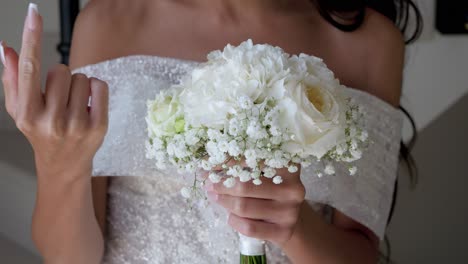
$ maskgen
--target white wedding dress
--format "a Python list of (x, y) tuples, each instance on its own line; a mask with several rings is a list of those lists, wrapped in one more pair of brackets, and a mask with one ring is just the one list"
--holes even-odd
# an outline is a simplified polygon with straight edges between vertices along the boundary
[[(222, 209), (200, 202), (191, 207), (180, 195), (181, 187), (191, 183), (192, 175), (181, 176), (171, 171), (162, 173), (157, 171), (152, 161), (145, 158), (145, 143), (147, 136), (145, 119), (146, 113), (146, 101), (155, 97), (159, 90), (168, 88), (199, 63), (198, 62), (152, 56), (127, 56), (76, 69), (75, 73), (79, 72), (108, 82), (110, 90), (109, 129), (102, 146), (94, 158), (93, 175), (118, 176), (132, 176), (128, 177), (111, 177), (108, 193), (108, 207), (107, 211), (108, 233), (104, 263), (113, 264), (129, 263), (133, 264), (178, 263), (239, 263), (238, 236), (226, 223), (226, 214)], [(327, 206), (333, 207), (366, 226), (381, 238), (384, 234), (392, 199), (395, 178), (397, 173), (399, 144), (401, 136), (402, 117), (397, 109), (374, 96), (354, 89), (346, 89), (346, 93), (363, 107), (367, 113), (367, 128), (372, 142), (357, 165), (359, 169), (356, 175), (350, 176), (345, 167), (338, 166), (336, 176), (316, 177), (312, 166), (301, 171), (301, 176), (306, 189), (306, 200), (322, 213)], [(279, 248), (267, 243), (268, 263), (290, 263)]]

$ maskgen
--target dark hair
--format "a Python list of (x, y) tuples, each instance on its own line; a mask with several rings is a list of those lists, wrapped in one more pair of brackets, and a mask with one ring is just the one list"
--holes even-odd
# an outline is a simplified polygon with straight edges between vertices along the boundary
[(343, 31), (353, 31), (360, 27), (364, 21), (366, 8), (371, 8), (390, 19), (401, 31), (403, 35), (408, 35), (408, 28), (411, 14), (413, 13), (416, 24), (412, 32), (406, 40), (406, 44), (413, 42), (420, 36), (423, 27), (421, 13), (413, 1), (409, 0), (312, 0), (317, 6), (322, 17), (334, 26)]
[[(323, 18), (340, 30), (349, 32), (358, 29), (364, 21), (366, 8), (371, 8), (389, 18), (401, 30), (402, 34), (406, 37), (405, 42), (408, 44), (414, 42), (420, 35), (422, 31), (422, 17), (419, 10), (412, 0), (315, 0), (314, 2)], [(400, 160), (405, 163), (410, 179), (411, 187), (414, 188), (417, 182), (418, 173), (416, 164), (411, 154), (411, 151), (417, 139), (417, 132), (414, 120), (410, 114), (400, 105), (400, 110), (404, 113), (410, 122), (413, 132), (412, 138), (406, 143), (402, 141), (400, 144)], [(389, 223), (393, 215), (398, 189), (398, 181), (396, 179), (391, 208), (388, 220)], [(386, 254), (381, 254), (381, 258), (388, 263), (390, 263), (391, 249), (387, 235), (385, 239), (387, 250)], [(411, 14), (413, 14), (416, 23), (411, 33), (407, 32)]]

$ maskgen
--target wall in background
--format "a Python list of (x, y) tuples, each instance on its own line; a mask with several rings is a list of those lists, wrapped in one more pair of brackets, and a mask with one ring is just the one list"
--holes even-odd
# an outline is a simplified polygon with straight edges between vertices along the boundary
[(395, 213), (388, 230), (388, 234), (392, 245), (392, 256), (397, 264), (410, 264), (423, 263), (427, 264), (448, 263), (467, 263), (468, 257), (468, 202), (468, 196), (467, 192), (468, 182), (467, 160), (466, 150), (468, 146), (468, 124), (466, 115), (468, 114), (468, 95), (465, 95), (447, 111), (442, 114), (421, 132), (418, 142), (414, 150), (414, 156), (418, 165), (420, 178), (416, 189), (412, 191), (409, 190), (408, 176), (404, 175), (399, 176), (400, 184)]
[[(42, 62), (41, 69), (44, 83), (45, 81), (45, 77), (49, 68), (60, 60), (60, 56), (56, 51), (56, 47), (59, 41), (59, 24), (58, 1), (50, 1), (52, 0), (42, 1), (35, 1), (39, 6), (40, 11), (43, 17), (44, 25), (44, 31), (42, 49)], [(18, 53), (21, 47), (21, 40), (24, 21), (27, 11), (29, 1), (23, 0), (16, 0), (14, 1), (2, 1), (0, 8), (0, 40), (5, 41), (8, 46), (15, 48)], [(17, 130), (5, 110), (3, 86), (0, 81), (0, 130)]]
[(405, 68), (405, 72), (403, 89), (402, 104), (409, 109), (417, 122), (418, 128), (422, 129), (461, 98), (464, 94), (468, 93), (468, 35), (458, 36), (440, 35), (435, 28), (435, 0), (417, 0), (416, 2), (419, 6), (424, 17), (424, 30), (420, 40), (416, 43), (408, 48), (407, 53), (407, 64)]

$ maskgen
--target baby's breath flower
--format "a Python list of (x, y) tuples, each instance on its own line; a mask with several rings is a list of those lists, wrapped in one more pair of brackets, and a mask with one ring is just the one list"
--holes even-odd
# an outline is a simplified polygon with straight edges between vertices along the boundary
[(237, 177), (242, 170), (242, 167), (239, 165), (233, 165), (235, 166), (230, 167), (226, 173), (228, 175), (232, 176)]
[(365, 142), (368, 138), (368, 132), (366, 131), (362, 131), (360, 134), (359, 139), (363, 142)]
[(249, 158), (251, 159), (246, 159), (246, 161), (245, 161), (247, 166), (251, 168), (253, 168), (257, 167), (258, 164), (256, 159), (254, 158)]
[(208, 138), (211, 140), (217, 141), (222, 135), (220, 131), (213, 129), (208, 129), (207, 134)]
[(357, 128), (355, 126), (351, 126), (349, 130), (350, 136), (351, 137), (353, 138), (354, 137), (357, 135)]
[(152, 146), (153, 146), (155, 150), (159, 150), (163, 149), (164, 142), (159, 138), (153, 138), (152, 141)]
[(329, 164), (327, 164), (324, 171), (326, 173), (324, 174), (331, 175), (335, 174), (335, 169), (333, 165)]
[(229, 148), (229, 143), (227, 141), (223, 140), (218, 143), (218, 147), (219, 151), (224, 152), (228, 152)]
[(211, 172), (209, 175), (209, 180), (213, 183), (219, 183), (221, 180), (221, 176), (214, 172)]
[(224, 179), (223, 185), (227, 188), (231, 188), (235, 186), (236, 182), (235, 178), (231, 177), (229, 179), (228, 177), (225, 181)]
[(192, 146), (196, 144), (200, 141), (200, 139), (197, 135), (197, 131), (192, 129), (192, 130), (187, 131), (185, 135), (185, 140), (187, 144), (187, 145)]
[(206, 160), (202, 160), (200, 163), (200, 167), (204, 169), (202, 170), (204, 170), (208, 171), (212, 169), (212, 165)]
[(147, 141), (145, 143), (146, 153), (145, 151), (145, 156), (147, 159), (151, 159), (155, 158), (155, 153), (156, 151), (154, 147)]
[(297, 172), (298, 171), (298, 167), (294, 165), (292, 165), (288, 167), (288, 172), (293, 173)]
[(195, 173), (196, 167), (195, 163), (191, 162), (190, 162), (188, 163), (187, 163), (185, 168), (187, 172), (193, 173), (194, 171)]
[(238, 136), (241, 131), (241, 124), (237, 118), (235, 117), (229, 121), (229, 123), (228, 127), (229, 127), (228, 131), (230, 135), (234, 136)]
[(256, 179), (254, 178), (259, 178), (261, 176), (262, 172), (258, 166), (254, 168), (251, 171), (251, 178)]
[(258, 178), (256, 179), (254, 179), (253, 182), (255, 185), (261, 185), (262, 183), (262, 181)]
[(275, 176), (273, 179), (273, 183), (276, 184), (280, 184), (284, 181), (283, 180), (281, 176)]
[(249, 124), (246, 131), (247, 135), (253, 139), (262, 139), (266, 137), (267, 135), (267, 134), (266, 130), (259, 125), (257, 121), (253, 120), (249, 123)]
[(355, 150), (358, 149), (358, 144), (356, 140), (354, 139), (352, 139), (351, 142), (351, 149)]
[(353, 158), (356, 160), (360, 159), (362, 156), (362, 151), (359, 149), (351, 149), (350, 152)]
[(271, 143), (275, 145), (279, 145), (281, 143), (282, 139), (282, 137), (280, 136), (274, 136), (269, 139), (271, 139)]
[(256, 154), (254, 149), (247, 149), (244, 153), (245, 158), (248, 159), (256, 159)]
[(243, 170), (243, 171), (239, 173), (239, 180), (242, 182), (247, 182), (251, 180), (251, 173), (249, 171)]
[(232, 140), (229, 142), (228, 149), (229, 150), (227, 150), (230, 156), (235, 157), (241, 154), (241, 147), (240, 149), (238, 142), (236, 140)]
[(340, 156), (344, 154), (347, 150), (347, 148), (346, 144), (338, 144), (336, 148), (336, 154)]
[(355, 175), (357, 171), (357, 167), (355, 166), (353, 166), (349, 168), (349, 172), (351, 176)]
[(267, 167), (263, 169), (264, 175), (265, 177), (269, 178), (273, 178), (276, 174), (276, 170), (274, 168), (270, 167)]
[(269, 132), (270, 132), (272, 136), (279, 136), (281, 135), (281, 131), (278, 126), (273, 125), (273, 126), (270, 127)]
[(292, 157), (291, 161), (294, 163), (298, 164), (302, 162), (300, 161), (302, 161), (299, 157), (295, 156), (293, 157)]

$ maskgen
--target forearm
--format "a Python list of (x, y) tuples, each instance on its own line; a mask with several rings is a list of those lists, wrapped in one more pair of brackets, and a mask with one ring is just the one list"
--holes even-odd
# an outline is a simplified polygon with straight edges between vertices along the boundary
[[(71, 172), (66, 175), (45, 175), (38, 169), (38, 189), (32, 227), (33, 238), (46, 264), (65, 263), (100, 263), (103, 254), (104, 248), (103, 238), (94, 214), (91, 189), (90, 170), (77, 173), (89, 175), (69, 175)], [(43, 178), (54, 179), (74, 178), (74, 181), (57, 180), (53, 182)]]
[(378, 250), (368, 238), (356, 231), (339, 228), (327, 222), (316, 212), (308, 205), (304, 204), (300, 220), (292, 237), (283, 248), (284, 251), (293, 263), (298, 264), (311, 264), (315, 263), (326, 264), (339, 264), (343, 263), (350, 264), (356, 263), (363, 264), (377, 264)]

